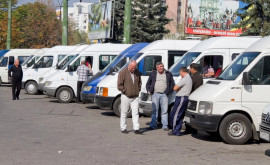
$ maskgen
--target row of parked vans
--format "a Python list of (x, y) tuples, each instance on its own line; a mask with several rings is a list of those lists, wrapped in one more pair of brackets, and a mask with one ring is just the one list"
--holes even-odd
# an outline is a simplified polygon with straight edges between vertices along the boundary
[[(142, 90), (139, 97), (139, 112), (147, 115), (151, 115), (151, 98), (147, 93), (145, 87), (149, 75), (155, 68), (155, 63), (163, 61), (165, 68), (172, 72), (175, 81), (180, 81), (179, 70), (182, 67), (188, 67), (192, 63), (200, 64), (203, 68), (203, 62), (207, 60), (209, 67), (212, 67), (216, 74), (214, 77), (204, 79), (204, 84), (190, 95), (188, 107), (185, 118), (185, 123), (195, 129), (207, 131), (210, 134), (219, 134), (224, 141), (231, 144), (243, 144), (250, 140), (259, 138), (260, 122), (263, 109), (270, 101), (270, 97), (267, 93), (267, 89), (270, 88), (270, 55), (268, 43), (270, 41), (270, 37), (215, 37), (204, 41), (192, 40), (160, 40), (152, 43), (124, 44), (102, 44), (71, 46), (57, 46), (49, 49), (31, 50), (31, 53), (15, 53), (19, 50), (13, 50), (0, 52), (0, 56), (4, 54), (0, 60), (0, 70), (1, 82), (8, 83), (7, 74), (8, 67), (13, 63), (15, 58), (19, 58), (24, 70), (23, 82), (23, 86), (28, 94), (34, 94), (41, 92), (51, 97), (55, 97), (59, 102), (68, 103), (72, 101), (75, 97), (81, 97), (82, 101), (86, 103), (95, 103), (100, 109), (112, 109), (117, 116), (120, 116), (121, 93), (117, 89), (117, 82), (118, 74), (122, 69), (126, 68), (130, 60), (134, 60), (138, 63), (137, 67), (142, 74)], [(77, 79), (76, 70), (82, 60), (87, 61), (92, 65), (93, 73), (83, 85), (81, 95), (77, 96)], [(270, 131), (270, 126), (267, 126), (268, 132), (264, 129), (262, 134), (265, 140), (269, 139)], [(175, 92), (169, 96), (169, 111), (174, 103)], [(262, 115), (264, 120), (270, 122), (270, 113)], [(265, 128), (267, 123), (264, 122), (260, 129)], [(132, 116), (130, 111), (127, 116)]]

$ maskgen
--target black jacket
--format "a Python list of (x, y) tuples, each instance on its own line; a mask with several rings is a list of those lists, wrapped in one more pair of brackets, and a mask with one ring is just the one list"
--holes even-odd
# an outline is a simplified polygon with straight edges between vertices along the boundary
[[(167, 95), (168, 95), (173, 92), (173, 87), (174, 89), (175, 83), (172, 75), (170, 71), (165, 70), (166, 77), (167, 87), (165, 91), (163, 92)], [(146, 87), (147, 91), (151, 93), (151, 94), (154, 93), (154, 89), (156, 81), (157, 73), (157, 72), (155, 69), (150, 75), (146, 84)]]
[[(13, 66), (9, 69), (8, 74), (9, 77), (12, 77), (12, 82), (15, 81), (15, 82), (20, 81), (22, 81), (23, 75), (22, 67), (19, 65), (17, 68), (15, 65), (11, 65)], [(12, 71), (12, 76), (11, 74)]]

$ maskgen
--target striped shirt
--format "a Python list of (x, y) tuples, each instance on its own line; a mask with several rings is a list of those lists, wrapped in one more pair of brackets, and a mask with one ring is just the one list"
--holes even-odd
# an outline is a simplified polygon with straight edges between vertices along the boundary
[(78, 81), (86, 81), (86, 80), (90, 73), (92, 73), (92, 70), (88, 67), (85, 65), (81, 65), (77, 68), (76, 72), (78, 76)]

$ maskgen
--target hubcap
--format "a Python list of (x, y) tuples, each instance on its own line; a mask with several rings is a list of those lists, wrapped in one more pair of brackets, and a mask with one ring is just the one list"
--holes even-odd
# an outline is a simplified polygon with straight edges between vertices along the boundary
[(27, 88), (30, 93), (32, 93), (36, 90), (36, 86), (33, 84), (29, 84)]
[(60, 94), (60, 99), (64, 101), (65, 101), (69, 100), (70, 96), (70, 94), (67, 90), (63, 90)]
[(241, 139), (246, 133), (246, 127), (244, 123), (240, 121), (235, 121), (231, 123), (228, 128), (228, 132), (231, 137), (235, 139)]

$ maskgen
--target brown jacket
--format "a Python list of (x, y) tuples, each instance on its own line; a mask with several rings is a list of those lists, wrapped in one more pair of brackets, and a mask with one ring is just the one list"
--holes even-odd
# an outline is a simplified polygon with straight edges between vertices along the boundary
[(118, 76), (117, 87), (120, 92), (121, 90), (121, 93), (126, 95), (127, 97), (131, 98), (138, 97), (139, 93), (141, 89), (141, 84), (142, 84), (141, 80), (141, 76), (140, 72), (136, 69), (134, 72), (134, 84), (131, 77), (131, 73), (127, 70), (129, 69), (127, 67), (120, 72)]

